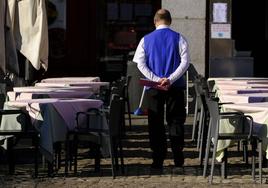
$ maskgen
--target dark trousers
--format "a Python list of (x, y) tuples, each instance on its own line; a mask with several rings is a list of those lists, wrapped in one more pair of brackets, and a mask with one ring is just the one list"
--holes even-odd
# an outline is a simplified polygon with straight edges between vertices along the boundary
[(166, 156), (167, 150), (167, 143), (166, 130), (164, 124), (164, 108), (166, 103), (166, 116), (167, 126), (169, 134), (169, 138), (171, 143), (171, 147), (174, 159), (175, 165), (183, 165), (184, 159), (183, 155), (184, 139), (184, 124), (186, 116), (185, 104), (184, 91), (183, 89), (171, 87), (168, 91), (164, 91), (160, 90), (152, 89), (147, 90), (148, 106), (148, 117), (149, 135), (150, 145), (152, 152), (152, 157), (154, 162), (162, 164)]

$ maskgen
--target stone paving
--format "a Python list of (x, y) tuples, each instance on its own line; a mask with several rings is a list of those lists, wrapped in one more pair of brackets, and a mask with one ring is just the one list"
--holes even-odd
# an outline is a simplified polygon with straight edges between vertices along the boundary
[[(250, 167), (246, 165), (242, 162), (241, 153), (236, 151), (236, 147), (232, 148), (230, 154), (227, 179), (221, 179), (220, 174), (219, 165), (217, 165), (214, 178), (213, 185), (208, 184), (208, 178), (203, 178), (202, 173), (202, 167), (200, 167), (198, 159), (198, 154), (195, 143), (190, 140), (192, 120), (192, 117), (187, 118), (185, 129), (186, 137), (185, 141), (186, 145), (184, 150), (185, 154), (185, 164), (184, 168), (174, 168), (170, 149), (169, 149), (167, 158), (164, 163), (164, 168), (162, 172), (150, 171), (150, 165), (152, 161), (150, 158), (150, 152), (148, 140), (147, 125), (146, 117), (133, 117), (132, 121), (133, 125), (132, 130), (128, 132), (123, 144), (125, 168), (125, 174), (121, 174), (119, 170), (114, 180), (111, 175), (110, 159), (101, 159), (101, 168), (100, 172), (93, 172), (94, 160), (87, 157), (88, 149), (79, 149), (78, 174), (75, 176), (71, 170), (68, 176), (64, 176), (64, 170), (63, 166), (52, 178), (47, 176), (46, 168), (43, 168), (40, 164), (39, 173), (39, 177), (35, 179), (31, 177), (33, 166), (32, 164), (21, 164), (26, 161), (21, 159), (15, 167), (15, 175), (7, 175), (7, 166), (0, 163), (0, 188), (11, 187), (23, 187), (27, 188), (36, 187), (41, 188), (58, 187), (62, 188), (65, 187), (69, 188), (77, 187), (81, 188), (86, 187), (99, 187), (108, 188), (112, 187), (149, 188), (171, 188), (176, 187), (185, 188), (196, 187), (200, 188), (207, 187), (268, 187), (266, 183), (267, 172), (267, 168), (264, 168), (264, 184), (260, 185), (258, 181), (253, 181), (251, 176)], [(27, 158), (26, 152), (20, 152), (17, 156), (25, 156), (21, 158)]]

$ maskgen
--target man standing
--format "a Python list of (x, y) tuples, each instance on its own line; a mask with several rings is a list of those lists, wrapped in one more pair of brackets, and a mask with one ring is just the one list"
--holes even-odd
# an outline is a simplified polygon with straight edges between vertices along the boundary
[(169, 11), (165, 9), (159, 9), (154, 16), (154, 22), (156, 29), (142, 38), (136, 50), (133, 61), (137, 63), (138, 68), (147, 79), (158, 82), (160, 86), (167, 87), (168, 91), (151, 88), (147, 89), (148, 103), (148, 120), (150, 145), (152, 152), (152, 156), (153, 162), (150, 168), (162, 169), (164, 160), (167, 152), (167, 140), (165, 132), (164, 119), (164, 108), (166, 104), (166, 119), (168, 127), (170, 141), (174, 159), (174, 163), (176, 167), (182, 167), (184, 163), (183, 149), (184, 145), (184, 124), (186, 116), (184, 92), (185, 86), (186, 84), (183, 76), (189, 65), (189, 55), (187, 42), (181, 34), (174, 31), (169, 28), (172, 21), (171, 16)]

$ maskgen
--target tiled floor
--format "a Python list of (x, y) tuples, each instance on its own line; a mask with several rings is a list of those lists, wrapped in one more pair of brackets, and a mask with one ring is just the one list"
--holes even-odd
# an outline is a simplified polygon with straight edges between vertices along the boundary
[[(0, 166), (0, 187), (87, 187), (155, 187), (186, 187), (209, 187), (208, 179), (202, 177), (202, 167), (200, 167), (198, 159), (198, 154), (195, 143), (190, 140), (192, 125), (192, 117), (188, 117), (185, 126), (185, 147), (184, 151), (185, 155), (185, 166), (182, 170), (174, 168), (171, 152), (169, 150), (167, 158), (164, 163), (164, 167), (163, 172), (151, 171), (150, 166), (151, 161), (147, 129), (147, 121), (146, 117), (137, 116), (133, 116), (132, 121), (133, 126), (131, 131), (127, 130), (127, 135), (124, 141), (124, 148), (125, 174), (118, 172), (115, 179), (111, 178), (110, 159), (101, 159), (101, 168), (100, 172), (96, 173), (93, 168), (94, 164), (94, 160), (86, 158), (88, 151), (87, 149), (79, 149), (78, 173), (75, 177), (72, 170), (67, 178), (64, 175), (64, 168), (62, 168), (56, 173), (54, 177), (47, 177), (46, 170), (40, 167), (39, 172), (39, 178), (35, 179), (31, 177), (33, 166), (30, 164), (20, 164), (16, 165), (16, 173), (12, 176), (7, 175), (6, 166), (2, 164)], [(253, 181), (251, 176), (250, 167), (242, 163), (241, 152), (236, 152), (236, 147), (231, 148), (230, 154), (227, 179), (222, 179), (219, 175), (220, 172), (218, 164), (215, 173), (214, 183), (211, 187), (259, 187), (258, 182)], [(29, 157), (25, 152), (21, 152), (16, 156), (25, 156), (21, 158)], [(267, 169), (264, 167), (264, 181), (266, 181)], [(26, 162), (22, 159), (18, 162)], [(262, 187), (267, 186), (264, 183)]]

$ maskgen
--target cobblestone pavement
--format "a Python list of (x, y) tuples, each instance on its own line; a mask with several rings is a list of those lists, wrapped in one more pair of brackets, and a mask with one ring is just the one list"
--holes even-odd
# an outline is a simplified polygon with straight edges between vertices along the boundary
[(223, 180), (220, 176), (219, 164), (215, 171), (214, 184), (210, 185), (207, 178), (202, 178), (202, 167), (200, 167), (198, 159), (198, 154), (195, 143), (190, 140), (192, 118), (188, 118), (185, 127), (186, 137), (185, 141), (186, 145), (184, 150), (186, 159), (184, 168), (174, 168), (170, 149), (167, 158), (164, 163), (164, 168), (162, 172), (150, 171), (150, 165), (151, 163), (147, 129), (147, 120), (139, 117), (133, 117), (132, 121), (133, 125), (132, 130), (127, 132), (127, 136), (124, 142), (124, 148), (125, 174), (121, 174), (119, 170), (115, 179), (111, 177), (110, 159), (101, 159), (101, 168), (100, 172), (93, 172), (94, 160), (86, 158), (89, 150), (83, 149), (79, 149), (78, 173), (75, 177), (72, 170), (66, 178), (64, 175), (64, 170), (63, 166), (52, 178), (47, 176), (46, 168), (42, 167), (39, 168), (39, 177), (34, 180), (31, 176), (33, 167), (32, 164), (23, 164), (28, 157), (25, 151), (17, 154), (25, 160), (17, 158), (18, 163), (16, 166), (15, 175), (11, 176), (7, 174), (7, 166), (0, 163), (0, 188), (9, 187), (23, 187), (28, 188), (35, 187), (42, 188), (57, 187), (61, 188), (65, 187), (69, 188), (77, 187), (81, 188), (86, 187), (97, 187), (108, 188), (112, 187), (147, 188), (171, 188), (176, 187), (185, 188), (196, 187), (200, 188), (207, 187), (244, 187), (248, 188), (261, 187), (268, 187), (266, 183), (267, 169), (264, 167), (264, 184), (260, 185), (257, 180), (256, 182), (252, 180), (250, 169), (252, 168), (246, 165), (242, 162), (241, 153), (236, 151), (236, 147), (232, 148), (228, 160), (228, 178)]

